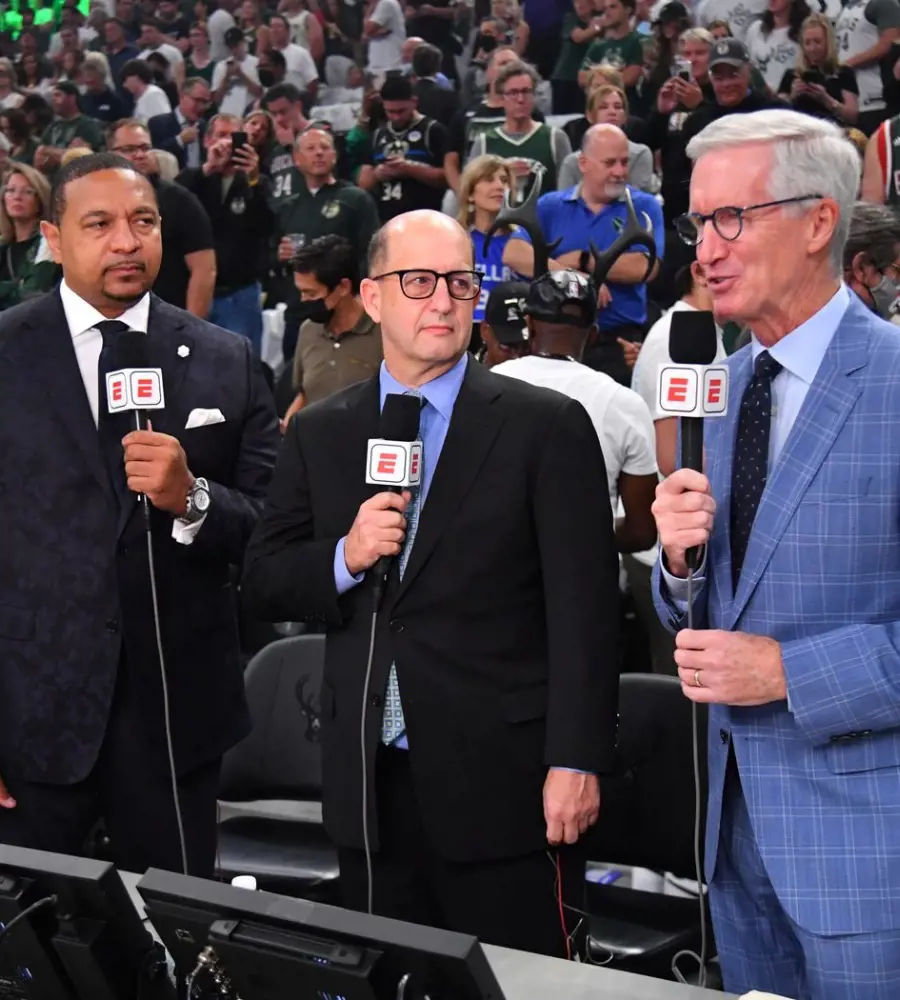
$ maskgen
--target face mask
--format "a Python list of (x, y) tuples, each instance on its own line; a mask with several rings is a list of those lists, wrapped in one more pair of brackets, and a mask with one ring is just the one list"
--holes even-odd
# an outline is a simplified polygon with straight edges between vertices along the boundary
[(326, 303), (326, 297), (320, 299), (312, 300), (304, 304), (307, 306), (306, 313), (307, 318), (316, 323), (326, 326), (333, 316), (334, 312), (334, 308), (329, 308)]
[(874, 303), (875, 310), (879, 316), (885, 319), (890, 319), (893, 304), (900, 294), (900, 285), (883, 274), (880, 281), (874, 288), (869, 289)]

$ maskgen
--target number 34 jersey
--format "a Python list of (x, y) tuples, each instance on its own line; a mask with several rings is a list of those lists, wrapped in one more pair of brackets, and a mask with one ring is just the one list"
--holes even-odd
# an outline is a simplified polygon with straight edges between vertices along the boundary
[[(376, 168), (394, 158), (425, 166), (442, 168), (448, 144), (448, 132), (442, 124), (423, 116), (413, 121), (404, 129), (396, 130), (389, 124), (377, 128), (372, 137), (372, 166)], [(406, 212), (422, 209), (439, 210), (447, 186), (427, 184), (406, 175), (375, 181), (372, 193), (378, 206), (379, 215), (382, 223)]]

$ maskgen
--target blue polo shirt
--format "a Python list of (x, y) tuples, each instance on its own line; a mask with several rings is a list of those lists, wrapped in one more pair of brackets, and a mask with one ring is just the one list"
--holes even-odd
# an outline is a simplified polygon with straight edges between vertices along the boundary
[[(538, 200), (538, 215), (542, 230), (549, 245), (561, 238), (560, 244), (553, 252), (555, 258), (573, 251), (589, 250), (592, 241), (600, 251), (610, 247), (622, 230), (627, 220), (627, 208), (624, 201), (613, 202), (595, 214), (584, 204), (579, 185), (568, 190), (548, 193)], [(601, 330), (607, 330), (630, 324), (643, 325), (647, 318), (647, 286), (607, 282), (611, 297), (610, 305), (598, 312), (598, 325)], [(662, 259), (664, 247), (664, 224), (661, 206), (656, 197), (628, 186), (637, 216), (643, 220), (643, 212), (649, 217), (658, 255)], [(511, 237), (531, 241), (522, 229), (517, 229)]]

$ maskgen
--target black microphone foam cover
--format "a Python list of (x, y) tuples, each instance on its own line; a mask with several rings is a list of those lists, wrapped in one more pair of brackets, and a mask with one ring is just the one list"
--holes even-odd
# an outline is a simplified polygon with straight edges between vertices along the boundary
[(392, 393), (386, 395), (381, 413), (380, 426), (380, 437), (385, 440), (396, 441), (414, 441), (418, 439), (421, 407), (421, 399), (415, 395), (397, 394)]
[(140, 331), (129, 329), (122, 332), (116, 336), (113, 346), (114, 368), (146, 368), (153, 367), (150, 360), (148, 348), (148, 335)]
[(669, 354), (673, 363), (688, 365), (709, 365), (714, 362), (717, 352), (717, 335), (715, 321), (711, 311), (679, 311), (672, 312), (669, 339)]

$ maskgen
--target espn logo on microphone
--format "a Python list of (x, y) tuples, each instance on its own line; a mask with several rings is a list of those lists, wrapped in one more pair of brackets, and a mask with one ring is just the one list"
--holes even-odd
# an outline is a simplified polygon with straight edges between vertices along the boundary
[(108, 411), (112, 413), (123, 411), (165, 409), (164, 395), (161, 369), (128, 368), (108, 373), (106, 379)]
[(381, 439), (370, 439), (368, 443), (367, 475), (365, 481), (369, 484), (402, 488), (421, 485), (422, 443), (417, 441), (392, 441)]
[(659, 369), (657, 408), (657, 416), (704, 417), (725, 416), (727, 409), (729, 376), (728, 367), (720, 365), (709, 366), (662, 364)]

